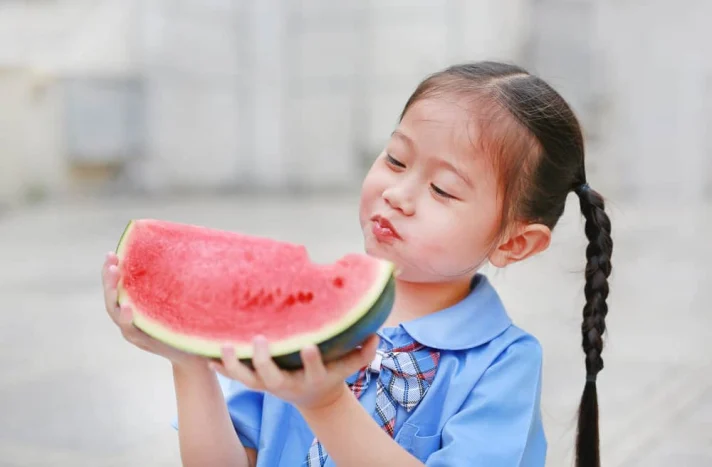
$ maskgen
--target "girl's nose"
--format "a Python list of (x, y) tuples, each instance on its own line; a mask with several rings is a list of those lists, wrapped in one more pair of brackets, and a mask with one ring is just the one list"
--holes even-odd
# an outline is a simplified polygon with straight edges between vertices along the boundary
[(409, 216), (413, 216), (415, 206), (413, 190), (407, 186), (407, 183), (401, 182), (385, 189), (382, 196), (386, 203), (392, 208), (400, 212), (404, 215)]

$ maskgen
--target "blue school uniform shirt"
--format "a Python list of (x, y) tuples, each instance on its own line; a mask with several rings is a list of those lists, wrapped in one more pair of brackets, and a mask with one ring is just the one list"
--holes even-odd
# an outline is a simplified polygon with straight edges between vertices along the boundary
[[(540, 467), (545, 465), (547, 445), (540, 414), (540, 400), (542, 365), (542, 351), (536, 339), (513, 324), (495, 290), (485, 276), (479, 274), (474, 277), (469, 295), (460, 302), (441, 311), (392, 327), (382, 328), (378, 333), (381, 338), (380, 348), (385, 350), (410, 344), (414, 341), (440, 351), (440, 362), (432, 385), (418, 406), (409, 413), (402, 406), (397, 406), (394, 441), (429, 467)], [(220, 383), (234, 427), (243, 445), (258, 450), (257, 467), (303, 466), (314, 435), (295, 407), (270, 395), (245, 388), (241, 383), (219, 376)], [(376, 384), (371, 383), (360, 397), (360, 403), (375, 419)], [(334, 461), (328, 457), (326, 466), (333, 467)]]

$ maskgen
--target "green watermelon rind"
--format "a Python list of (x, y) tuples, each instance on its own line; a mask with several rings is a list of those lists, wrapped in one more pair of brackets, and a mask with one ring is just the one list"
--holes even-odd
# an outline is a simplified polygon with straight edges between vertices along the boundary
[[(335, 360), (349, 352), (381, 327), (390, 313), (394, 297), (394, 264), (384, 260), (379, 260), (380, 266), (376, 280), (358, 304), (345, 314), (342, 319), (313, 332), (296, 335), (283, 340), (270, 342), (270, 352), (278, 366), (289, 369), (301, 368), (302, 364), (299, 352), (307, 344), (318, 344), (325, 362)], [(117, 287), (118, 303), (127, 305), (133, 310), (133, 324), (147, 334), (159, 341), (186, 352), (210, 358), (221, 358), (221, 346), (226, 344), (233, 345), (237, 358), (250, 365), (253, 351), (252, 343), (239, 343), (214, 340), (188, 335), (181, 331), (175, 331), (146, 316), (139, 307), (135, 306), (122, 287), (120, 281)], [(126, 227), (117, 245), (116, 253), (120, 261), (123, 256), (126, 242), (136, 222), (131, 220)]]

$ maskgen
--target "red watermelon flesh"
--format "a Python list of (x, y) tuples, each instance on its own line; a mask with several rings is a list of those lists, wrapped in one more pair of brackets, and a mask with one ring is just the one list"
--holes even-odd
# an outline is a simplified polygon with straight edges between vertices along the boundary
[(306, 343), (317, 343), (333, 337), (359, 322), (383, 292), (391, 277), (392, 264), (363, 254), (350, 254), (331, 264), (316, 264), (310, 261), (307, 251), (303, 246), (250, 235), (158, 220), (145, 219), (132, 221), (127, 228), (117, 248), (120, 270), (119, 301), (130, 303), (134, 311), (136, 325), (160, 340), (193, 352), (217, 357), (221, 343), (231, 343), (237, 347), (238, 355), (250, 356), (252, 339), (260, 333), (273, 344), (273, 353), (280, 354), (296, 351)]

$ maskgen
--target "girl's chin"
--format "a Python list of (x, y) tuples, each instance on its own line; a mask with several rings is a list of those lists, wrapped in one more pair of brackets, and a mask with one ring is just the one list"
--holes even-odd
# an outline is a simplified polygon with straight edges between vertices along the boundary
[(383, 247), (383, 245), (376, 241), (371, 239), (367, 239), (365, 246), (365, 252), (370, 256), (389, 261), (396, 263), (397, 261), (392, 253), (388, 251), (388, 249)]
[(434, 278), (420, 270), (413, 267), (413, 263), (399, 254), (403, 250), (397, 251), (390, 245), (385, 245), (373, 239), (366, 238), (365, 247), (365, 253), (370, 256), (391, 262), (394, 266), (394, 277), (409, 282), (424, 282), (437, 281), (439, 278)]
[(365, 250), (366, 254), (370, 256), (384, 260), (393, 263), (394, 267), (394, 277), (399, 278), (399, 279), (404, 277), (403, 274), (406, 273), (406, 276), (411, 276), (413, 273), (407, 273), (408, 268), (404, 265), (402, 261), (380, 248), (367, 246)]

